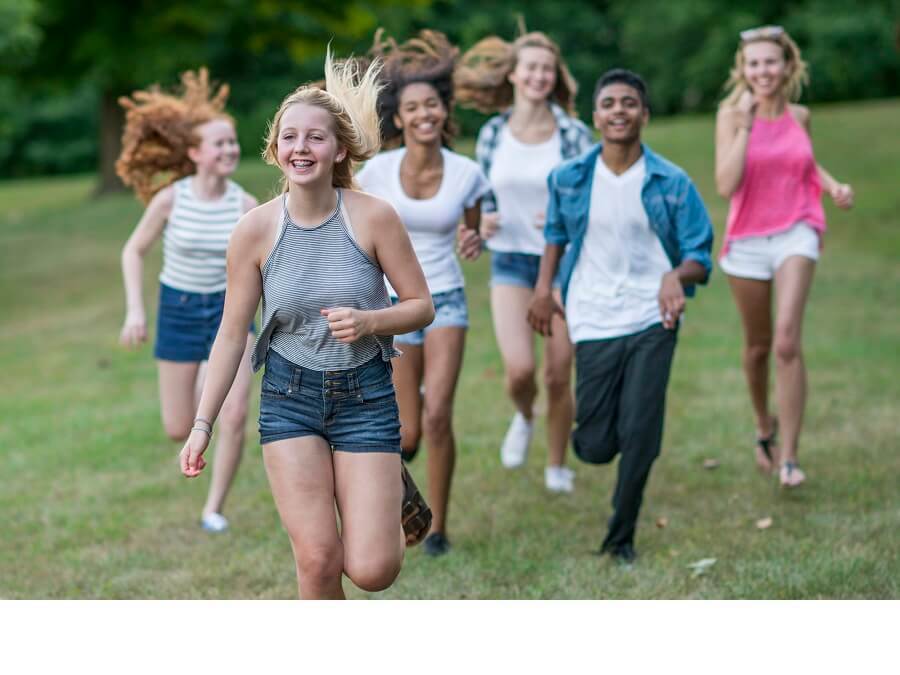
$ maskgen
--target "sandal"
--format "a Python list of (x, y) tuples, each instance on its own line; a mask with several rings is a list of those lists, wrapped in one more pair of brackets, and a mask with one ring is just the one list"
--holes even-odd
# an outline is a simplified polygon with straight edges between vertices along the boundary
[(772, 417), (771, 433), (766, 437), (756, 436), (756, 462), (759, 469), (765, 473), (772, 473), (775, 466), (775, 460), (773, 454), (773, 448), (777, 442), (778, 422), (777, 417)]
[(401, 471), (404, 490), (401, 515), (401, 521), (406, 540), (406, 546), (414, 546), (420, 543), (426, 536), (430, 528), (432, 520), (432, 513), (404, 464)]
[(795, 462), (787, 461), (782, 464), (779, 477), (782, 488), (794, 488), (799, 487), (805, 481), (806, 477), (804, 473)]

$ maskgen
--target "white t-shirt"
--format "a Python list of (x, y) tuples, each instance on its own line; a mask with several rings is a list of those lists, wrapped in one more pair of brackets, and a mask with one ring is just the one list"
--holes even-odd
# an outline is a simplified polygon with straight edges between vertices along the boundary
[[(356, 177), (363, 190), (384, 199), (393, 205), (406, 228), (432, 294), (464, 287), (464, 278), (455, 254), (456, 229), (463, 216), (464, 209), (473, 207), (482, 196), (491, 189), (477, 162), (442, 147), (443, 177), (437, 193), (429, 199), (415, 199), (408, 196), (403, 189), (400, 177), (400, 166), (407, 148), (401, 148), (381, 153), (369, 160)], [(389, 293), (396, 297), (394, 289), (388, 284)]]
[(673, 267), (657, 235), (652, 230), (641, 199), (641, 192), (646, 171), (644, 156), (620, 176), (613, 174), (598, 155), (592, 186), (588, 228), (571, 278), (566, 305), (566, 318), (572, 342), (612, 338), (633, 334), (661, 322), (658, 297), (662, 276)]
[(550, 173), (562, 160), (561, 137), (558, 128), (549, 140), (538, 144), (527, 144), (517, 140), (509, 129), (509, 125), (505, 125), (500, 132), (500, 139), (492, 159), (489, 178), (497, 203), (500, 220), (500, 226), (497, 232), (487, 240), (487, 246), (493, 251), (543, 255), (545, 244), (543, 235), (544, 217), (549, 195), (547, 180)]

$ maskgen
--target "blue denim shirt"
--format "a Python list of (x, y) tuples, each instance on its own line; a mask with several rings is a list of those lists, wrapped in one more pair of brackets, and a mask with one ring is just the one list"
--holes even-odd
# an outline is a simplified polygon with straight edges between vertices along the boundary
[[(692, 181), (682, 169), (641, 144), (647, 172), (642, 185), (641, 198), (651, 228), (658, 237), (673, 267), (688, 259), (695, 260), (706, 268), (707, 276), (702, 283), (706, 283), (712, 270), (711, 253), (713, 238), (713, 228), (704, 204)], [(557, 166), (548, 177), (549, 196), (544, 233), (546, 243), (568, 247), (563, 256), (560, 265), (563, 301), (566, 299), (569, 283), (587, 231), (594, 172), (603, 144), (597, 144), (586, 152)], [(685, 294), (693, 297), (695, 289), (693, 285), (685, 286)]]

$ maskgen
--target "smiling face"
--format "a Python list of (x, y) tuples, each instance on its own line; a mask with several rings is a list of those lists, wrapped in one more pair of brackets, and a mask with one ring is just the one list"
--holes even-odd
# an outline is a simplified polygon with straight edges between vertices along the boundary
[(557, 57), (549, 48), (536, 46), (527, 46), (520, 49), (517, 55), (515, 69), (507, 76), (514, 88), (517, 97), (521, 96), (528, 100), (536, 103), (546, 101), (550, 96), (556, 86), (557, 76)]
[(346, 155), (346, 150), (339, 146), (334, 129), (334, 123), (329, 112), (317, 106), (299, 103), (286, 108), (281, 118), (278, 131), (276, 156), (278, 165), (282, 170), (289, 183), (300, 186), (322, 182), (331, 183), (334, 164), (343, 160)]
[(400, 93), (398, 111), (394, 118), (394, 125), (403, 131), (404, 144), (409, 145), (413, 143), (426, 144), (440, 144), (443, 132), (448, 116), (448, 112), (437, 90), (430, 83), (418, 82), (405, 86)]
[(603, 87), (597, 94), (593, 119), (595, 127), (600, 131), (605, 142), (622, 144), (626, 145), (640, 141), (641, 130), (648, 120), (649, 112), (642, 102), (640, 92), (629, 84), (614, 82)]
[(237, 167), (240, 156), (240, 150), (234, 125), (230, 120), (223, 118), (218, 118), (201, 125), (195, 129), (195, 133), (201, 139), (199, 145), (188, 149), (188, 155), (197, 167), (198, 172), (210, 173), (219, 176), (226, 177), (232, 174)]
[(779, 94), (789, 74), (787, 65), (782, 47), (777, 43), (770, 41), (759, 41), (746, 44), (743, 48), (743, 57), (744, 61), (742, 71), (743, 78), (756, 96), (770, 98)]

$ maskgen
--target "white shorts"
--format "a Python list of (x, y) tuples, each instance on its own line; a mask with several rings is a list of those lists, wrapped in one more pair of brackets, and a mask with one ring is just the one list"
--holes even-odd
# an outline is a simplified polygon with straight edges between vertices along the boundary
[(730, 245), (727, 254), (720, 259), (719, 264), (721, 269), (730, 276), (761, 280), (771, 280), (782, 263), (790, 256), (802, 256), (817, 261), (819, 256), (819, 236), (816, 230), (805, 223), (798, 223), (788, 230), (771, 236), (750, 237), (733, 241)]

